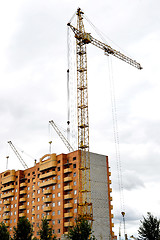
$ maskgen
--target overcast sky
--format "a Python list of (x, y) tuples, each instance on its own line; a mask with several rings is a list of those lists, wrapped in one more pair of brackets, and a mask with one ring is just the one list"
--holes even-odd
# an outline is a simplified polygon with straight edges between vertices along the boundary
[[(112, 173), (112, 179), (115, 231), (116, 235), (121, 221), (120, 196), (118, 190), (118, 184), (114, 141), (113, 134), (112, 111), (110, 96), (110, 75), (113, 76), (117, 106), (118, 126), (120, 142), (120, 149), (124, 194), (124, 202), (126, 214), (126, 231), (130, 237), (133, 233), (136, 237), (140, 219), (149, 211), (160, 218), (160, 196), (159, 192), (160, 176), (159, 172), (160, 148), (160, 112), (159, 108), (160, 96), (160, 72), (159, 61), (160, 49), (159, 45), (160, 39), (160, 13), (160, 0), (120, 0), (103, 0), (99, 1), (91, 0), (78, 1), (74, 0), (42, 0), (0, 1), (0, 135), (0, 146), (1, 172), (6, 170), (6, 156), (10, 155), (8, 168), (24, 169), (6, 142), (11, 140), (20, 152), (29, 167), (33, 166), (34, 158), (38, 159), (50, 150), (48, 141), (52, 140), (52, 151), (58, 154), (63, 152), (67, 154), (67, 150), (57, 135), (48, 125), (48, 121), (52, 119), (60, 126), (66, 130), (67, 114), (67, 23), (76, 11), (78, 7), (82, 8), (86, 15), (97, 28), (105, 34), (107, 43), (139, 62), (144, 67), (141, 71), (117, 59), (105, 56), (103, 51), (93, 46), (88, 45), (88, 74), (89, 96), (90, 144), (90, 151), (98, 153), (108, 155)], [(96, 37), (93, 29), (87, 25), (86, 30)], [(113, 65), (110, 71), (108, 64)]]

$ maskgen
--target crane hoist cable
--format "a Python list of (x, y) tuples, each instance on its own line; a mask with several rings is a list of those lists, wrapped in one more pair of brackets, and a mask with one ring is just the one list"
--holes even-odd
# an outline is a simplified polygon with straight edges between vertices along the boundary
[(67, 75), (67, 138), (70, 143), (74, 146), (74, 149), (77, 149), (77, 127), (76, 129), (77, 124), (76, 119), (77, 121), (76, 114), (77, 116), (76, 109), (76, 100), (77, 96), (76, 92), (77, 88), (75, 79), (76, 77), (76, 52), (75, 41), (72, 37), (72, 31), (68, 25), (67, 30)]
[(69, 54), (70, 50), (69, 37), (69, 26), (67, 29), (67, 60), (68, 64), (67, 71), (67, 111), (68, 109), (67, 114), (67, 138), (69, 142), (70, 140), (70, 90), (69, 86), (70, 82), (70, 61)]
[(123, 222), (124, 234), (125, 240), (127, 237), (125, 226), (125, 209), (124, 196), (123, 185), (122, 168), (120, 152), (120, 143), (118, 126), (118, 122), (117, 107), (115, 89), (115, 87), (113, 74), (112, 63), (112, 59), (108, 59), (109, 78), (110, 86), (111, 105), (112, 107), (112, 115), (113, 127), (114, 137), (116, 156), (117, 174), (118, 179), (118, 183), (120, 198), (120, 205), (122, 218)]
[(121, 161), (120, 148), (120, 142), (118, 124), (118, 120), (117, 107), (115, 91), (115, 85), (114, 81), (112, 63), (112, 59), (110, 58), (109, 57), (108, 62), (109, 75), (110, 91), (111, 101), (112, 113), (113, 129), (115, 146), (116, 156), (117, 174), (118, 178), (118, 182), (120, 197), (121, 211), (124, 211), (124, 201), (123, 186), (122, 169)]
[(128, 55), (129, 57), (129, 54), (117, 44), (110, 38), (104, 33), (93, 24), (88, 17), (84, 14), (84, 17), (86, 20), (95, 31), (98, 36), (100, 37), (103, 42), (107, 44), (108, 42), (106, 39), (110, 40), (108, 41), (111, 42), (122, 51)]
[(119, 230), (119, 240), (121, 240), (121, 223), (120, 221)]

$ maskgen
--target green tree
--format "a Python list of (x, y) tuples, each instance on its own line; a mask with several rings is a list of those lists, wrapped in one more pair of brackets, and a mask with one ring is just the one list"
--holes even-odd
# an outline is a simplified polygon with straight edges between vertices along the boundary
[(160, 221), (149, 212), (148, 211), (146, 219), (145, 217), (142, 218), (144, 219), (140, 221), (141, 223), (141, 224), (138, 231), (138, 239), (141, 240), (160, 240)]
[(88, 240), (88, 239), (92, 240), (96, 240), (94, 236), (93, 237), (92, 232), (91, 225), (88, 220), (85, 220), (84, 218), (80, 218), (75, 220), (76, 223), (74, 227), (69, 229), (68, 236), (69, 239), (72, 240)]
[(40, 233), (40, 240), (53, 240), (51, 239), (55, 240), (57, 239), (55, 235), (52, 239), (52, 228), (50, 227), (49, 226), (48, 222), (46, 218), (45, 218), (43, 219), (42, 220), (42, 221), (39, 233)]
[(17, 227), (14, 227), (13, 238), (13, 240), (31, 240), (33, 235), (33, 230), (31, 225), (29, 221), (26, 217), (23, 217), (19, 218), (19, 220), (17, 224)]
[(6, 226), (2, 221), (0, 224), (0, 240), (9, 240), (9, 238), (10, 236)]

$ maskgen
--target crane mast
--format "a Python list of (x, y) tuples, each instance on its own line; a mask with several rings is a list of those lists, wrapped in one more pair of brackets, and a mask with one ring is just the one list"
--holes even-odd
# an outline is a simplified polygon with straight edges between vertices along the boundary
[(79, 7), (77, 10), (77, 27), (72, 26), (70, 22), (67, 24), (75, 34), (76, 42), (76, 49), (77, 71), (77, 107), (78, 129), (78, 148), (81, 152), (81, 158), (79, 172), (79, 192), (78, 215), (82, 216), (87, 219), (93, 220), (93, 216), (91, 198), (90, 173), (90, 165), (89, 142), (89, 126), (88, 105), (88, 93), (87, 70), (87, 57), (86, 44), (90, 43), (103, 50), (107, 56), (112, 55), (129, 64), (137, 68), (138, 69), (142, 69), (141, 65), (134, 60), (126, 56), (120, 52), (114, 49), (108, 45), (92, 37), (90, 33), (85, 32), (83, 21), (83, 13)]
[(26, 170), (28, 168), (27, 164), (26, 164), (21, 156), (11, 141), (8, 141), (8, 143), (14, 152), (21, 163)]
[[(86, 218), (92, 220), (92, 209), (91, 198), (90, 175), (90, 165), (89, 142), (89, 129), (88, 106), (88, 93), (87, 70), (87, 60), (86, 45), (84, 43), (82, 38), (76, 38), (76, 49), (77, 71), (77, 103), (78, 137), (78, 148), (81, 152), (81, 158), (79, 170), (79, 196), (78, 211), (78, 215)], [(81, 9), (77, 9), (77, 29), (81, 32), (85, 32), (83, 21), (83, 17)]]

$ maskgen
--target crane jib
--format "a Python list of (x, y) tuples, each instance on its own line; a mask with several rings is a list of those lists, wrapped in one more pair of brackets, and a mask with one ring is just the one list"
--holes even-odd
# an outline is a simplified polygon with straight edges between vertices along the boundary
[(90, 43), (99, 48), (103, 50), (104, 50), (105, 53), (108, 57), (108, 55), (112, 55), (131, 65), (134, 67), (135, 67), (140, 70), (143, 69), (139, 63), (138, 63), (134, 60), (126, 56), (119, 51), (118, 51), (114, 49), (108, 45), (98, 40), (93, 37), (92, 37), (90, 33), (82, 32), (70, 24), (70, 23), (66, 24), (70, 27), (75, 34), (75, 38), (79, 40), (82, 39), (82, 41), (85, 45), (86, 44)]

